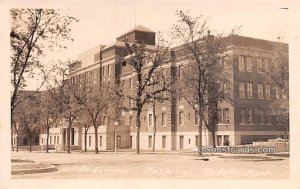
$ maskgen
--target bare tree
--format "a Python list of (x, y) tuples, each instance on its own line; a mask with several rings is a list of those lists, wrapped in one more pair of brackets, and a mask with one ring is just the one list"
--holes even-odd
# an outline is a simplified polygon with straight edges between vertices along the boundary
[[(88, 120), (86, 124), (91, 123), (94, 129), (95, 141), (95, 153), (97, 154), (99, 153), (98, 144), (98, 130), (99, 126), (104, 125), (108, 115), (111, 106), (115, 96), (113, 91), (108, 88), (107, 89), (104, 85), (102, 88), (95, 87), (97, 88), (93, 88), (90, 86), (85, 82), (84, 83), (83, 81), (81, 90), (77, 93), (74, 93), (74, 96), (77, 101), (79, 105), (83, 107), (83, 115), (85, 116), (86, 120)], [(89, 126), (87, 125), (85, 127), (85, 152), (86, 150), (86, 139), (87, 133)]]
[(137, 41), (132, 44), (125, 43), (129, 52), (129, 53), (123, 60), (128, 64), (135, 74), (136, 86), (131, 91), (123, 90), (122, 96), (129, 99), (133, 102), (132, 107), (128, 107), (126, 108), (136, 112), (136, 125), (137, 129), (136, 148), (138, 155), (140, 152), (140, 137), (141, 117), (141, 113), (145, 104), (149, 102), (150, 99), (168, 89), (171, 84), (167, 82), (157, 75), (160, 75), (159, 68), (170, 61), (170, 57), (167, 55), (168, 51), (168, 47), (163, 47), (159, 44), (155, 47), (151, 48), (146, 46), (143, 41)]
[[(270, 108), (272, 111), (273, 116), (275, 116), (277, 120), (277, 122), (279, 122), (285, 126), (285, 135), (284, 133), (285, 143), (286, 143), (287, 135), (289, 128), (289, 69), (288, 52), (288, 48), (285, 44), (278, 42), (275, 47), (274, 50), (275, 48), (272, 64), (272, 69), (270, 72), (270, 76), (275, 86), (276, 94), (276, 98), (272, 103)], [(285, 145), (286, 148), (286, 144)]]
[(177, 94), (188, 102), (195, 111), (198, 117), (199, 130), (198, 131), (198, 145), (199, 149), (198, 151), (199, 155), (202, 155), (202, 128), (204, 122), (208, 130), (212, 133), (213, 143), (215, 147), (215, 134), (216, 118), (218, 105), (218, 101), (225, 99), (225, 90), (231, 86), (229, 70), (222, 64), (221, 57), (224, 56), (224, 50), (226, 50), (226, 43), (222, 39), (222, 35), (220, 34), (214, 36), (210, 35), (210, 31), (205, 20), (202, 22), (202, 16), (198, 17), (191, 17), (189, 14), (182, 11), (177, 11), (176, 14), (179, 18), (178, 22), (173, 26), (172, 33), (173, 38), (183, 44), (181, 50), (178, 52), (179, 56), (184, 57), (186, 64), (182, 65), (178, 72), (178, 85)]
[(26, 86), (26, 78), (35, 75), (34, 68), (41, 68), (44, 66), (39, 59), (47, 54), (45, 50), (56, 48), (66, 48), (62, 45), (62, 41), (67, 40), (71, 40), (69, 26), (72, 22), (77, 21), (74, 17), (63, 14), (58, 10), (50, 9), (11, 9), (12, 24), (10, 36), (12, 53), (11, 58), (11, 69), (12, 77), (11, 81), (13, 88), (11, 99), (11, 114), (14, 111), (18, 97), (18, 91)]

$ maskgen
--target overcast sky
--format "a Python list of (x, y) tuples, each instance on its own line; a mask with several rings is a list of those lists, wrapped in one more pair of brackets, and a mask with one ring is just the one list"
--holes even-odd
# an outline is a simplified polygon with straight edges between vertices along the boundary
[[(100, 44), (109, 44), (114, 42), (116, 38), (136, 25), (142, 25), (156, 32), (160, 31), (166, 35), (171, 28), (172, 24), (176, 23), (177, 18), (175, 14), (176, 10), (188, 10), (192, 16), (197, 16), (201, 15), (208, 21), (208, 25), (213, 29), (211, 33), (218, 32), (229, 32), (235, 26), (242, 26), (240, 34), (241, 35), (263, 39), (276, 41), (279, 35), (286, 43), (288, 40), (288, 10), (280, 8), (289, 7), (279, 1), (242, 1), (225, 1), (218, 0), (214, 1), (200, 1), (196, 2), (188, 1), (166, 2), (167, 1), (137, 2), (124, 1), (106, 2), (73, 3), (65, 4), (62, 8), (69, 8), (68, 13), (81, 21), (72, 25), (72, 35), (75, 41), (67, 45), (68, 49), (56, 54), (49, 54), (46, 61), (52, 59), (57, 59), (58, 57), (63, 60), (70, 59), (75, 60), (78, 54), (90, 48)], [(35, 82), (31, 81), (26, 89), (32, 89), (36, 88)]]

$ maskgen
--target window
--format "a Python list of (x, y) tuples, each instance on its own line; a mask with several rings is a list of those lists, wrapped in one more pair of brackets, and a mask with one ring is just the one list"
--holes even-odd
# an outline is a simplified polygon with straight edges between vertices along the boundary
[(188, 113), (188, 120), (190, 120), (190, 113)]
[(107, 75), (110, 75), (111, 73), (111, 65), (108, 65), (107, 68)]
[(166, 148), (166, 136), (162, 136), (162, 147), (163, 149)]
[(198, 111), (195, 111), (195, 125), (199, 125), (199, 120)]
[(182, 92), (181, 88), (178, 92), (178, 101), (181, 102), (182, 102)]
[(184, 125), (184, 116), (182, 111), (180, 111), (179, 114), (179, 125), (182, 126)]
[(243, 72), (244, 70), (245, 72), (245, 56), (239, 56), (239, 71)]
[(247, 113), (245, 112), (247, 112), (246, 109), (247, 108), (241, 108), (240, 111), (240, 123), (244, 124), (247, 123)]
[(57, 136), (57, 144), (59, 144), (59, 136)]
[(91, 145), (91, 136), (89, 136), (89, 148)]
[(132, 89), (132, 78), (130, 78), (129, 81), (129, 89)]
[(263, 84), (258, 84), (258, 98), (264, 98), (263, 89)]
[(197, 134), (195, 137), (195, 146), (198, 146), (199, 140), (199, 136)]
[(264, 61), (265, 66), (265, 70), (268, 74), (270, 70), (270, 60), (267, 58), (265, 58)]
[(222, 109), (217, 109), (217, 121), (218, 125), (220, 123), (222, 123)]
[(245, 82), (240, 82), (239, 85), (239, 90), (240, 98), (245, 98)]
[(102, 146), (102, 136), (100, 136), (99, 139), (99, 144), (101, 148)]
[(130, 116), (129, 119), (129, 125), (131, 128), (132, 124), (132, 116)]
[[(43, 144), (43, 139), (42, 137), (41, 143)], [(14, 139), (15, 139), (15, 138), (14, 137)], [(15, 140), (14, 141), (15, 143)]]
[(151, 148), (152, 148), (152, 136), (149, 136), (148, 139), (148, 147)]
[(253, 98), (253, 89), (252, 91), (253, 87), (253, 83), (252, 82), (248, 82), (250, 83), (247, 83), (247, 96), (251, 98), (252, 96)]
[(275, 87), (275, 93), (276, 99), (279, 99), (280, 98), (280, 94), (279, 89), (278, 87)]
[(270, 98), (270, 86), (271, 85), (267, 84), (265, 86), (265, 92), (266, 98)]
[(166, 126), (166, 113), (164, 111), (162, 114), (162, 118), (161, 116), (162, 120), (162, 126)]
[(223, 111), (223, 123), (225, 124), (229, 124), (229, 109), (228, 108), (224, 108)]
[(247, 111), (247, 123), (248, 123), (252, 124), (253, 122), (253, 108), (248, 108)]
[(182, 77), (183, 67), (181, 64), (178, 68), (178, 76), (179, 78)]
[(56, 136), (54, 136), (54, 144), (56, 144)]
[(251, 57), (247, 57), (246, 59), (246, 63), (247, 71), (249, 72), (253, 71), (253, 67), (252, 58)]
[(265, 68), (264, 62), (263, 62), (262, 58), (257, 58), (257, 64), (258, 72), (264, 72)]
[(152, 125), (153, 121), (152, 123), (153, 119), (152, 121), (153, 118), (153, 115), (151, 114), (149, 114), (148, 125), (150, 127), (154, 126)]
[(102, 67), (102, 75), (104, 78), (105, 74), (105, 69), (106, 68)]
[(117, 136), (117, 147), (121, 147), (121, 136)]
[(271, 111), (269, 110), (265, 110), (265, 122), (266, 124), (270, 124), (272, 122), (271, 117)]
[(125, 126), (125, 117), (122, 117), (121, 125), (124, 126)]
[(264, 113), (263, 109), (257, 109), (257, 118), (258, 124), (263, 124), (264, 122)]

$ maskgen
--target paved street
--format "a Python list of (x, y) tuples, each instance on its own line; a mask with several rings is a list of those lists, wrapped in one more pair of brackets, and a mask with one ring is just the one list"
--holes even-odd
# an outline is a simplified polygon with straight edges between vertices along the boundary
[(262, 161), (258, 161), (252, 158), (254, 160), (226, 159), (215, 156), (210, 156), (208, 161), (198, 160), (201, 159), (194, 154), (170, 153), (158, 153), (156, 154), (146, 153), (138, 155), (133, 152), (123, 152), (116, 155), (112, 153), (107, 153), (93, 154), (92, 152), (86, 153), (78, 153), (74, 152), (71, 154), (61, 153), (27, 152), (21, 151), (20, 153), (12, 152), (12, 159), (32, 160), (41, 163), (52, 164), (57, 165), (58, 171), (54, 172), (22, 175), (12, 175), (12, 179), (39, 178), (47, 178), (62, 179), (66, 178), (95, 179), (128, 179), (132, 178), (137, 179), (151, 179), (155, 178), (170, 179), (207, 179), (230, 178), (235, 179), (239, 178), (244, 179), (267, 179), (265, 178), (283, 179), (289, 177), (289, 158), (281, 158), (284, 160)]

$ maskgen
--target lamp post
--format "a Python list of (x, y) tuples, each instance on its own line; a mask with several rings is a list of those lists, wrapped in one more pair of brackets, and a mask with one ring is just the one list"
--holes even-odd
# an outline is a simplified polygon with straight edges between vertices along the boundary
[(115, 156), (117, 152), (117, 127), (119, 123), (117, 122), (119, 121), (115, 121), (114, 124), (114, 152)]

